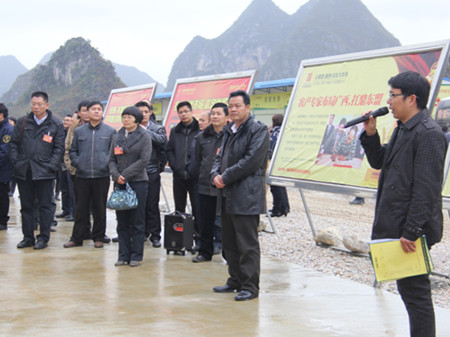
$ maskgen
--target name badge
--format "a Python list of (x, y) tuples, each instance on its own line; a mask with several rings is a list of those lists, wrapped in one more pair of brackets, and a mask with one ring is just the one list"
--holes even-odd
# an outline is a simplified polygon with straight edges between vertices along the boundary
[(123, 148), (118, 146), (114, 148), (114, 154), (117, 155), (122, 155), (123, 153)]
[(48, 143), (52, 143), (53, 137), (48, 134), (45, 134), (43, 137), (43, 141), (47, 142)]

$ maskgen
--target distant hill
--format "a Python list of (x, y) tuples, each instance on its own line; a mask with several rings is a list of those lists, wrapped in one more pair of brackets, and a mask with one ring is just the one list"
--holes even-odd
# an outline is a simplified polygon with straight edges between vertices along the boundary
[(11, 86), (14, 82), (18, 76), (28, 71), (26, 67), (21, 64), (17, 58), (11, 55), (5, 56), (0, 56), (0, 97), (7, 91), (11, 88)]
[(234, 23), (219, 37), (210, 40), (197, 36), (190, 42), (175, 61), (168, 79), (167, 89), (172, 90), (176, 79), (182, 78), (224, 73), (254, 69), (258, 70), (258, 81), (296, 77), (301, 60), (396, 46), (400, 45), (399, 41), (381, 25), (360, 0), (311, 0), (300, 8), (295, 14), (289, 15), (281, 10), (270, 0), (254, 0)]
[[(142, 85), (152, 83), (158, 83), (157, 90), (159, 92), (164, 90), (164, 86), (160, 83), (155, 80), (150, 76), (147, 73), (143, 72), (132, 66), (128, 66), (119, 64), (112, 62), (112, 64), (117, 75), (125, 84), (128, 87)], [(54, 52), (49, 52), (40, 60), (39, 64), (45, 65), (50, 59), (53, 53)]]
[(157, 88), (158, 92), (164, 90), (164, 86), (160, 83), (155, 80), (145, 72), (141, 71), (136, 68), (132, 66), (128, 66), (119, 64), (113, 62), (112, 64), (116, 72), (120, 79), (124, 82), (126, 86), (134, 86), (147, 84), (154, 83), (158, 83)]
[(125, 85), (116, 74), (111, 62), (104, 60), (96, 49), (91, 46), (89, 42), (80, 37), (70, 39), (55, 52), (51, 56), (50, 60), (45, 65), (40, 64), (28, 72), (18, 77), (9, 91), (4, 94), (2, 98), (7, 105), (13, 115), (22, 115), (29, 111), (29, 103), (31, 92), (39, 90), (45, 91), (49, 94), (50, 110), (61, 116), (67, 113), (73, 113), (81, 100), (102, 100), (108, 97), (112, 89), (124, 87)]

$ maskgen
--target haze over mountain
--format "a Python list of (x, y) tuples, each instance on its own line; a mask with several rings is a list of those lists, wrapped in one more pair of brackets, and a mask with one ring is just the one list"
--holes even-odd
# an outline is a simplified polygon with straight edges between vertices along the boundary
[(31, 92), (39, 90), (46, 91), (49, 95), (51, 105), (50, 108), (53, 112), (62, 116), (67, 113), (74, 113), (80, 100), (102, 100), (108, 97), (112, 89), (124, 87), (125, 85), (116, 74), (110, 61), (104, 60), (96, 49), (91, 46), (89, 42), (80, 37), (70, 39), (53, 54), (47, 63), (38, 65), (29, 71), (17, 78), (10, 90), (3, 95), (2, 99), (6, 103), (12, 114), (21, 115), (29, 111), (29, 103)]
[[(154, 83), (157, 82), (153, 78), (146, 73), (141, 71), (136, 68), (132, 66), (127, 66), (112, 62), (112, 64), (118, 77), (124, 82), (127, 87), (135, 86)], [(49, 52), (40, 60), (39, 64), (46, 64), (50, 59), (53, 53), (54, 52)], [(158, 83), (157, 91), (160, 91), (165, 88), (162, 84)]]
[(0, 56), (0, 97), (9, 89), (19, 75), (25, 73), (28, 69), (23, 65), (20, 62), (17, 58), (11, 55), (5, 56)]
[(157, 88), (157, 92), (161, 92), (164, 90), (164, 86), (160, 83), (155, 80), (148, 74), (132, 66), (128, 66), (119, 64), (112, 62), (113, 66), (117, 74), (122, 81), (128, 86), (135, 86), (154, 83), (158, 83)]
[(234, 23), (221, 36), (209, 40), (196, 35), (175, 61), (169, 76), (167, 88), (172, 89), (177, 78), (182, 78), (257, 69), (259, 81), (296, 77), (301, 60), (312, 58), (391, 47), (400, 45), (399, 41), (381, 25), (360, 0), (311, 0), (300, 8), (292, 16), (280, 10), (271, 0), (254, 0)]

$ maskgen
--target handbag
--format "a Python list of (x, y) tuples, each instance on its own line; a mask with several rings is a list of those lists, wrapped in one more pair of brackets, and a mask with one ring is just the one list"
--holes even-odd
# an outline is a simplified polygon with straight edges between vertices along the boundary
[(117, 186), (115, 186), (113, 191), (106, 205), (107, 209), (118, 210), (120, 211), (125, 210), (134, 209), (138, 207), (138, 200), (136, 194), (136, 192), (132, 189), (128, 183), (126, 183), (126, 189), (121, 189)]

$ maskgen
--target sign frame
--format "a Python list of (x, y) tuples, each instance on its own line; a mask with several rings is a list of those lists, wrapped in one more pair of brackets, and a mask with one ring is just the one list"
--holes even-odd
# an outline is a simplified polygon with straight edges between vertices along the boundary
[[(115, 94), (131, 92), (143, 90), (148, 89), (152, 89), (152, 91), (148, 99), (151, 103), (152, 102), (156, 92), (157, 87), (157, 83), (155, 82), (153, 83), (135, 86), (120, 88), (111, 90), (106, 106), (103, 113), (103, 120), (105, 120), (105, 116), (106, 117), (110, 107), (111, 99)], [(104, 123), (109, 125), (111, 125), (106, 122)], [(138, 103), (136, 102), (131, 105)], [(113, 126), (111, 126), (115, 128), (117, 127)]]
[[(164, 115), (164, 119), (162, 124), (166, 129), (168, 136), (170, 133), (170, 129), (167, 123), (171, 115), (171, 112), (173, 108), (173, 104), (176, 102), (177, 96), (176, 98), (177, 87), (182, 84), (204, 82), (208, 82), (238, 78), (250, 77), (249, 85), (245, 91), (250, 95), (253, 89), (257, 72), (256, 70), (250, 70), (246, 71), (228, 73), (187, 78), (177, 79), (177, 80), (174, 86), (173, 93), (170, 100), (166, 113)], [(196, 109), (193, 109), (194, 114)]]
[[(376, 58), (426, 52), (441, 51), (436, 71), (430, 86), (430, 94), (428, 104), (431, 116), (433, 116), (434, 103), (437, 97), (444, 74), (443, 70), (449, 56), (449, 48), (450, 40), (441, 40), (441, 41), (398, 47), (381, 49), (355, 53), (313, 59), (303, 60), (300, 65), (299, 69), (286, 112), (280, 134), (280, 139), (282, 139), (292, 108), (294, 99), (299, 89), (299, 84), (303, 73), (310, 67), (338, 63), (363, 60), (367, 60)], [(337, 183), (277, 176), (273, 175), (274, 166), (281, 142), (278, 140), (274, 153), (267, 175), (266, 180), (268, 184), (281, 186), (292, 187), (335, 193), (351, 195), (357, 195), (361, 197), (376, 197), (377, 188), (361, 186), (340, 184)]]

